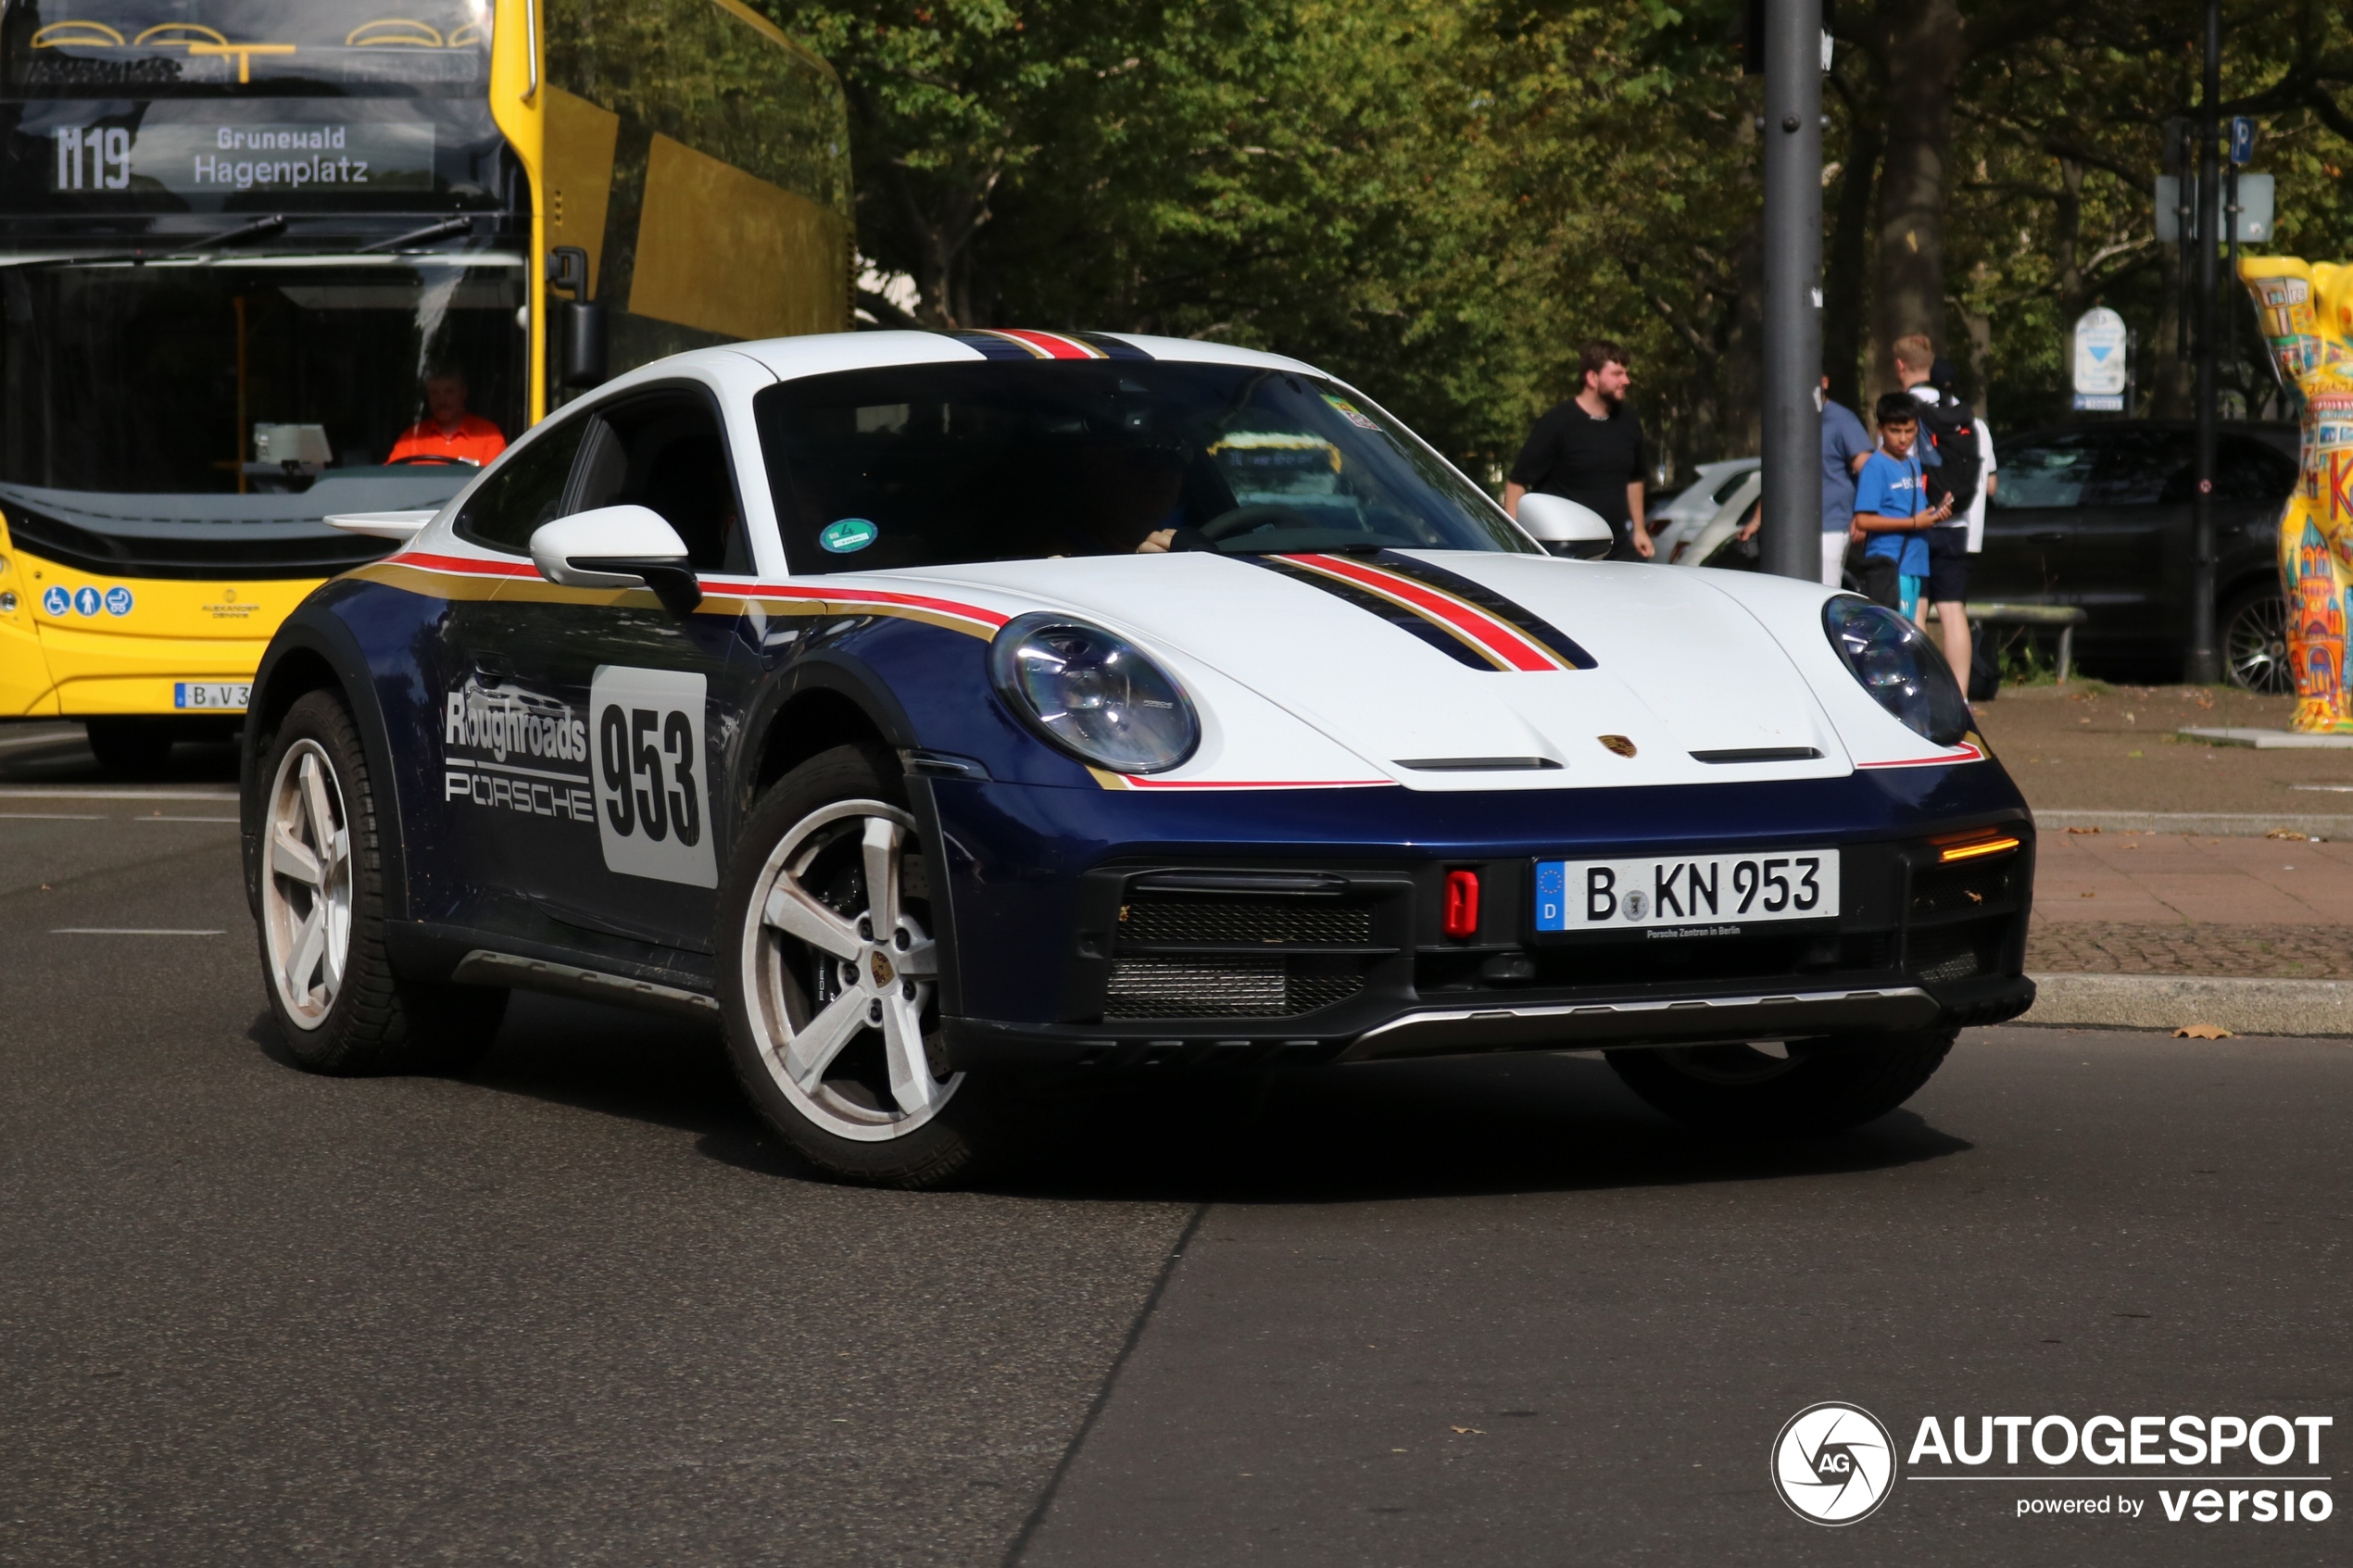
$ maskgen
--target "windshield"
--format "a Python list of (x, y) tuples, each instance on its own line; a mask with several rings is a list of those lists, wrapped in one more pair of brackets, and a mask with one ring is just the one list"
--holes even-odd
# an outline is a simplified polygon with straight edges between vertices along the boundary
[(521, 260), (478, 255), (447, 262), (296, 256), (9, 265), (0, 274), (0, 483), (69, 491), (247, 494), (304, 489), (324, 472), (382, 466), (460, 468), (491, 456), (525, 422), (525, 343), (517, 314), (524, 297)]
[(107, 91), (135, 96), (401, 95), (487, 93), (492, 0), (7, 0), (0, 19), (0, 91), (13, 96), (93, 96)]
[(788, 559), (797, 573), (1136, 552), (1148, 539), (1169, 548), (1261, 553), (1390, 547), (1523, 552), (1533, 550), (1493, 504), (1422, 444), (1327, 382), (1297, 373), (1226, 365), (1104, 360), (897, 366), (807, 378), (768, 388), (756, 397), (759, 427)]

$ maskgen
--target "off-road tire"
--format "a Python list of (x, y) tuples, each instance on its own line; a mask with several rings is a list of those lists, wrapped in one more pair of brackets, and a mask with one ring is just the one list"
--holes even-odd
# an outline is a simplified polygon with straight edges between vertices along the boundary
[(789, 834), (820, 811), (849, 802), (876, 802), (904, 811), (904, 781), (891, 755), (876, 747), (844, 745), (821, 753), (795, 768), (761, 796), (735, 846), (720, 892), (714, 946), (719, 957), (720, 993), (728, 1052), (746, 1094), (795, 1155), (826, 1177), (855, 1184), (920, 1190), (965, 1180), (1000, 1165), (1013, 1135), (1011, 1080), (994, 1075), (963, 1073), (929, 1119), (904, 1135), (859, 1139), (834, 1132), (780, 1085), (762, 1048), (750, 987), (761, 983), (749, 959), (761, 917), (752, 899), (772, 873), (769, 861)]
[(1865, 1038), (1789, 1042), (1787, 1060), (1779, 1062), (1748, 1046), (1731, 1046), (1617, 1050), (1608, 1053), (1609, 1064), (1629, 1089), (1660, 1112), (1698, 1129), (1748, 1138), (1777, 1139), (1822, 1135), (1856, 1127), (1894, 1110), (1920, 1088), (1942, 1064), (1958, 1032), (1943, 1029), (1893, 1034)]
[(351, 869), (351, 932), (340, 988), (319, 1023), (307, 1027), (288, 1011), (275, 980), (268, 939), (258, 929), (264, 990), (290, 1056), (306, 1071), (335, 1076), (462, 1072), (477, 1063), (495, 1041), (508, 1003), (507, 989), (407, 980), (394, 972), (384, 941), (385, 873), (382, 840), (394, 822), (382, 807), (350, 712), (337, 693), (317, 689), (299, 697), (285, 714), (251, 787), (261, 792), (258, 804), (248, 803), (247, 821), (259, 823), (257, 910), (270, 875), (270, 796), (285, 755), (304, 739), (315, 743), (327, 759), (346, 817)]

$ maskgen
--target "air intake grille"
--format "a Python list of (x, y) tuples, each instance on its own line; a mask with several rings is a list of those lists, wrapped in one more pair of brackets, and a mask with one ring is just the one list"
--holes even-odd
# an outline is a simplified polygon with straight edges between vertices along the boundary
[(1925, 868), (1914, 873), (1911, 908), (1913, 918), (1982, 914), (2008, 906), (2014, 898), (2021, 860), (2014, 855), (1985, 861)]
[(1911, 945), (1911, 968), (1919, 979), (1931, 985), (1967, 979), (1982, 972), (1985, 966), (1980, 949), (1980, 931), (1973, 926), (1957, 929), (1934, 930), (1915, 934)]
[(1202, 959), (1158, 958), (1124, 960), (1114, 965), (1106, 994), (1106, 1019), (1239, 1017), (1288, 1017), (1341, 1001), (1363, 988), (1363, 977), (1355, 973), (1292, 973), (1282, 957), (1238, 956)]
[(1369, 907), (1328, 899), (1271, 898), (1138, 897), (1121, 909), (1118, 939), (1128, 944), (1190, 944), (1237, 946), (1365, 946), (1372, 941), (1372, 918)]

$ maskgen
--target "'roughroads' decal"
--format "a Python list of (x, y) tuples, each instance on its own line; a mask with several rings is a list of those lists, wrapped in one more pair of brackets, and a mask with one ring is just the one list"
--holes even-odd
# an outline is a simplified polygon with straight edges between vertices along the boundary
[(1328, 554), (1239, 557), (1319, 588), (1389, 621), (1467, 667), (1484, 671), (1529, 672), (1592, 669), (1597, 662), (1571, 639), (1515, 602), (1458, 574), (1396, 553), (1384, 551), (1376, 561)]
[(559, 700), (508, 685), (486, 688), (471, 676), (463, 686), (447, 694), (444, 716), (444, 797), (482, 807), (586, 822), (592, 816), (586, 726), (572, 708)]
[(640, 668), (598, 666), (591, 685), (596, 813), (604, 862), (614, 872), (712, 888), (717, 887), (704, 743), (707, 686), (703, 674)]

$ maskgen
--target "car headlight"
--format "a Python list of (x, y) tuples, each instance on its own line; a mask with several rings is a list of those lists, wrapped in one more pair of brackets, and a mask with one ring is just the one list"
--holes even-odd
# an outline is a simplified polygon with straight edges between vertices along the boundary
[(1134, 645), (1097, 626), (1049, 613), (1035, 612), (1015, 618), (1000, 631), (989, 648), (990, 673), (997, 691), (1021, 719), (1048, 741), (1086, 762), (1123, 773), (1146, 774), (1174, 769), (1191, 756), (1202, 734), (1192, 706), (1176, 681)]
[(1849, 596), (1831, 598), (1825, 607), (1822, 619), (1831, 642), (1855, 678), (1882, 708), (1911, 730), (1938, 746), (1952, 746), (1969, 731), (1971, 721), (1965, 697), (1941, 654), (1918, 628), (1896, 613), (1869, 601)]

